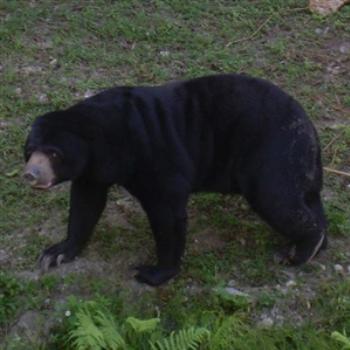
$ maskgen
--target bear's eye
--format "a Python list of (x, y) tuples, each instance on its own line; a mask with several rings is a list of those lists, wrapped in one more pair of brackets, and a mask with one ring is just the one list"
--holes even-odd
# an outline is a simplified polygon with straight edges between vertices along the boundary
[(34, 148), (30, 146), (27, 147), (25, 152), (27, 153), (25, 154), (30, 156), (34, 151)]
[(61, 154), (59, 152), (55, 151), (51, 151), (50, 153), (49, 151), (49, 157), (53, 160), (57, 161), (61, 159)]

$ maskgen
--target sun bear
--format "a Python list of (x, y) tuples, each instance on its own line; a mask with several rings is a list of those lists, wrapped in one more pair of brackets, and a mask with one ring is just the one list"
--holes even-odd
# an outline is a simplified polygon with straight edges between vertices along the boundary
[(37, 118), (33, 124), (25, 145), (26, 164), (24, 178), (35, 188), (47, 189), (64, 181), (71, 181), (68, 231), (66, 239), (44, 250), (40, 258), (41, 267), (45, 269), (73, 259), (82, 249), (89, 239), (106, 203), (107, 192), (112, 185), (117, 184), (124, 187), (139, 201), (147, 215), (155, 239), (157, 259), (156, 265), (142, 265), (137, 268), (136, 280), (156, 286), (178, 274), (185, 246), (186, 230), (186, 207), (190, 194), (203, 191), (244, 195), (253, 210), (275, 230), (287, 238), (292, 248), (285, 258), (292, 264), (301, 264), (310, 260), (327, 244), (326, 221), (320, 195), (322, 184), (322, 169), (319, 142), (315, 128), (300, 105), (290, 96), (269, 81), (238, 74), (226, 74), (209, 76), (152, 87), (117, 87), (106, 90), (82, 101), (65, 110), (51, 112)]

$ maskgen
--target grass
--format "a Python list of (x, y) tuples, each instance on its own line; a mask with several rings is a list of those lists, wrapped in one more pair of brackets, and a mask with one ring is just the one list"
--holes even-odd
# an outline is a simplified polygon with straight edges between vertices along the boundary
[[(23, 185), (20, 177), (23, 165), (22, 146), (32, 121), (42, 113), (71, 105), (86, 95), (117, 84), (152, 84), (220, 72), (243, 72), (272, 80), (300, 101), (317, 126), (323, 151), (324, 166), (349, 172), (350, 128), (350, 81), (349, 54), (340, 50), (350, 42), (350, 6), (331, 16), (322, 17), (309, 13), (306, 0), (212, 1), (157, 0), (149, 1), (38, 1), (13, 0), (0, 2), (0, 71), (1, 75), (0, 98), (0, 336), (6, 349), (43, 349), (62, 348), (58, 340), (66, 336), (71, 329), (65, 326), (65, 313), (72, 303), (78, 308), (86, 299), (108, 308), (119, 322), (131, 315), (144, 319), (160, 316), (163, 334), (189, 327), (207, 327), (212, 334), (212, 343), (202, 343), (202, 349), (340, 349), (342, 345), (330, 337), (333, 331), (350, 333), (347, 270), (350, 260), (347, 247), (350, 242), (350, 206), (348, 180), (326, 172), (323, 196), (329, 222), (330, 249), (309, 266), (296, 269), (275, 265), (272, 254), (284, 243), (249, 208), (242, 198), (209, 194), (192, 196), (189, 206), (189, 230), (187, 250), (181, 275), (169, 284), (156, 290), (138, 285), (132, 278), (132, 266), (153, 256), (153, 244), (148, 223), (143, 213), (118, 189), (112, 190), (108, 207), (90, 244), (77, 261), (39, 277), (35, 265), (42, 248), (64, 237), (67, 222), (68, 186), (62, 186), (48, 193), (34, 192)], [(30, 309), (52, 320), (54, 330), (42, 337), (29, 337), (22, 333), (17, 336), (11, 333), (17, 320)], [(249, 294), (249, 300), (216, 292), (224, 290), (228, 285)], [(273, 320), (273, 327), (261, 329), (259, 323), (266, 315)], [(343, 264), (344, 274), (334, 273), (334, 264)], [(287, 285), (292, 279), (297, 285)]]

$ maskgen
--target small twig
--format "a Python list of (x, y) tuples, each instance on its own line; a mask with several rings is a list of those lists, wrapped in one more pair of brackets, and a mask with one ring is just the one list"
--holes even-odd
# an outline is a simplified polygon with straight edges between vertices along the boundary
[(328, 172), (343, 176), (350, 177), (350, 173), (342, 171), (336, 170), (331, 168), (325, 167), (323, 167), (324, 170)]
[(343, 135), (344, 131), (343, 129), (339, 134), (335, 135), (335, 137), (333, 137), (331, 141), (323, 148), (323, 153), (325, 153), (328, 148), (341, 136)]
[(308, 10), (308, 7), (302, 7), (300, 8), (295, 8), (284, 10), (282, 10), (278, 13), (273, 13), (257, 28), (255, 32), (253, 32), (250, 36), (239, 39), (235, 41), (229, 42), (225, 47), (227, 48), (234, 44), (249, 40), (256, 36), (259, 32), (271, 19), (275, 14), (279, 15), (279, 17), (283, 17), (285, 15), (289, 13), (304, 11)]
[(294, 8), (287, 8), (283, 11), (280, 12), (285, 15), (287, 13), (300, 12), (304, 12), (310, 9), (309, 8), (307, 5), (306, 7)]
[(260, 31), (271, 19), (275, 14), (276, 13), (272, 13), (256, 30), (256, 31), (251, 34), (251, 35), (228, 43), (225, 47), (227, 48), (234, 44), (249, 40), (256, 36)]

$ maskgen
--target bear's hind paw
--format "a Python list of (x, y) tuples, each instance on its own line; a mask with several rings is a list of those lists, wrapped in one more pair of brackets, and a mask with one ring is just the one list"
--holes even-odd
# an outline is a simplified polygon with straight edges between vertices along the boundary
[(167, 281), (173, 277), (179, 272), (179, 268), (164, 268), (157, 266), (146, 265), (135, 267), (138, 272), (135, 276), (136, 280), (142, 283), (145, 283), (151, 286), (158, 286), (163, 283)]

